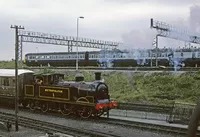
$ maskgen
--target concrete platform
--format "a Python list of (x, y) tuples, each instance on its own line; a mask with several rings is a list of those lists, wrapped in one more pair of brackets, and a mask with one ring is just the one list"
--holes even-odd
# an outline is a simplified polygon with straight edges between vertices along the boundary
[[(146, 119), (134, 118), (126, 117), (114, 116), (110, 116), (110, 118), (118, 120), (117, 119), (125, 120), (129, 121), (138, 122), (149, 124), (161, 126), (172, 127), (173, 129), (173, 127), (175, 128), (188, 129), (188, 125), (179, 124), (171, 123), (166, 122), (168, 121), (158, 120), (152, 120)], [(200, 127), (198, 129), (200, 132)]]

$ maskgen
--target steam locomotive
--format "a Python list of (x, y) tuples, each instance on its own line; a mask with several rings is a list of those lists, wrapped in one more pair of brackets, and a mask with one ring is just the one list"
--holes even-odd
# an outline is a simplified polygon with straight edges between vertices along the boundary
[[(18, 103), (24, 107), (28, 107), (32, 110), (39, 109), (43, 112), (47, 112), (49, 110), (56, 110), (60, 112), (64, 115), (77, 114), (83, 118), (88, 118), (92, 116), (99, 117), (103, 115), (109, 116), (109, 110), (118, 106), (117, 101), (111, 100), (110, 101), (110, 97), (108, 87), (101, 79), (101, 73), (97, 72), (95, 74), (95, 81), (91, 82), (84, 82), (84, 76), (78, 73), (75, 78), (75, 81), (64, 81), (64, 74), (58, 73), (35, 73), (29, 70), (22, 69), (18, 72), (19, 81), (18, 90), (19, 88), (18, 96), (19, 94)], [(15, 71), (12, 69), (0, 69), (0, 103), (13, 103), (15, 95)]]

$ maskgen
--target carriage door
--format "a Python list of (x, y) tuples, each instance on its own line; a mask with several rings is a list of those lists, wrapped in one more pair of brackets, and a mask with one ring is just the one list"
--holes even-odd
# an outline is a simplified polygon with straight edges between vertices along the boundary
[(15, 95), (15, 85), (13, 85), (12, 80), (15, 78), (9, 77), (0, 77), (0, 81), (1, 81), (0, 85), (1, 89), (0, 90), (0, 94), (1, 96), (5, 96), (10, 97), (10, 96), (14, 97)]

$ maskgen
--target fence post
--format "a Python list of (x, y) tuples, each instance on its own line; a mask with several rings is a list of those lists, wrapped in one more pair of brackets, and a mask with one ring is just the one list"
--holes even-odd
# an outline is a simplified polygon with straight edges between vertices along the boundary
[(173, 122), (172, 118), (173, 116), (173, 112), (175, 105), (175, 101), (172, 106), (171, 111), (169, 114), (169, 116), (168, 121), (166, 118), (166, 122), (167, 120), (170, 124), (171, 123)]

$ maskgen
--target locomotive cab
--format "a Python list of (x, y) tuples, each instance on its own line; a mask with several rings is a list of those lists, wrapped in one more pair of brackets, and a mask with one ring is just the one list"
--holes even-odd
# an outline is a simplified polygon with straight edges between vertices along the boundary
[(34, 76), (34, 80), (35, 82), (40, 81), (42, 81), (42, 84), (45, 85), (50, 85), (59, 84), (57, 83), (64, 80), (64, 74), (56, 73), (47, 73), (45, 74), (35, 74)]

